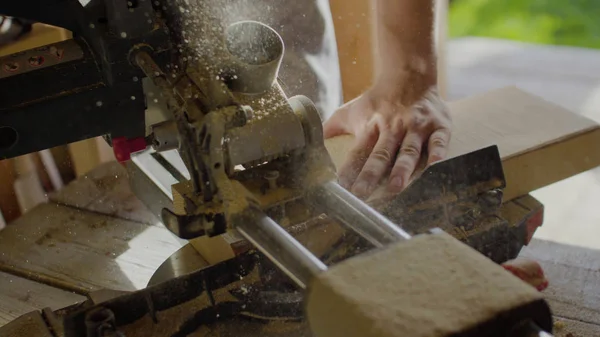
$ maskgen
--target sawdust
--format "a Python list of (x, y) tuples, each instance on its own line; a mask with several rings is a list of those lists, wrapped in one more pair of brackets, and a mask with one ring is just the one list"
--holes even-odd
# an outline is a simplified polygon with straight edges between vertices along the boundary
[(556, 320), (553, 325), (555, 330), (558, 331), (562, 331), (565, 327), (565, 323), (563, 321), (557, 320)]
[(453, 335), (474, 327), (518, 306), (529, 306), (529, 312), (539, 316), (538, 323), (547, 329), (551, 329), (550, 313), (539, 292), (517, 279), (489, 260), (446, 234), (420, 236), (372, 254), (367, 254), (341, 262), (320, 276), (311, 284), (307, 300), (308, 319), (315, 334), (320, 337), (339, 336), (351, 337), (386, 336), (439, 337)]
[(33, 311), (35, 312), (30, 312), (3, 326), (1, 330), (4, 336), (25, 336), (48, 337), (52, 336), (48, 330), (47, 326), (42, 317), (38, 311)]
[(287, 109), (289, 113), (293, 113), (289, 108), (288, 103), (281, 91), (275, 84), (272, 89), (264, 94), (259, 96), (240, 96), (238, 98), (242, 104), (247, 104), (253, 108), (253, 118), (247, 123), (251, 124), (264, 118), (274, 115), (283, 109)]
[[(183, 62), (191, 63), (203, 70), (208, 78), (220, 80), (237, 79), (236, 70), (232, 62), (235, 58), (247, 64), (257, 65), (267, 63), (274, 60), (283, 50), (276, 47), (279, 42), (276, 38), (278, 34), (270, 35), (264, 35), (259, 26), (228, 27), (233, 23), (232, 18), (240, 18), (244, 17), (238, 13), (233, 14), (230, 7), (224, 5), (228, 2), (223, 0), (213, 1), (171, 0), (168, 5), (174, 12), (171, 19), (179, 32), (179, 44), (177, 49)], [(173, 64), (169, 67), (175, 78), (185, 68), (180, 64)], [(164, 10), (168, 10), (166, 5)]]
[(555, 337), (595, 337), (600, 336), (598, 333), (599, 330), (597, 325), (563, 318), (556, 320), (554, 324), (554, 330), (553, 332)]

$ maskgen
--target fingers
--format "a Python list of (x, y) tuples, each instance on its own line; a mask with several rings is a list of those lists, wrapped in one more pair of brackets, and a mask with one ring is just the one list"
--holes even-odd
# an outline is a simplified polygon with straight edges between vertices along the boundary
[(371, 195), (383, 176), (388, 172), (397, 153), (403, 135), (395, 135), (392, 131), (387, 131), (381, 133), (377, 142), (359, 174), (356, 181), (352, 187), (351, 192), (360, 198), (365, 198)]
[(429, 138), (428, 147), (428, 156), (427, 165), (429, 165), (440, 160), (445, 159), (447, 154), (450, 141), (451, 134), (450, 130), (446, 128), (442, 128), (437, 130), (433, 132)]
[(451, 120), (443, 103), (433, 92), (432, 97), (427, 96), (409, 108), (373, 93), (364, 95), (341, 107), (324, 123), (323, 130), (325, 139), (344, 134), (355, 134), (356, 144), (347, 156), (345, 163), (338, 171), (340, 184), (362, 199), (369, 197), (385, 175), (390, 172), (387, 193), (396, 194), (406, 187), (415, 170), (425, 163), (420, 158), (424, 148), (428, 149), (427, 165), (443, 159), (447, 156), (451, 132)]
[(399, 193), (408, 184), (410, 177), (415, 170), (419, 162), (424, 141), (425, 141), (426, 137), (422, 132), (417, 132), (414, 130), (408, 130), (408, 131), (402, 142), (397, 158), (390, 174), (390, 179), (388, 189), (391, 193)]
[(364, 133), (357, 140), (355, 145), (349, 153), (345, 162), (339, 170), (339, 182), (341, 186), (349, 190), (350, 190), (357, 178), (374, 148), (379, 138), (379, 132), (375, 125), (366, 127)]

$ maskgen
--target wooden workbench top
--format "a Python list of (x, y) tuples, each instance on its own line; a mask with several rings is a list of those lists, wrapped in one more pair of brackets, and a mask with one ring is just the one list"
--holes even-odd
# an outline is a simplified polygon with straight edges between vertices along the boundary
[[(104, 288), (123, 290), (133, 290), (145, 287), (156, 268), (186, 242), (175, 237), (137, 201), (129, 189), (124, 167), (114, 163), (110, 163), (99, 167), (83, 178), (77, 180), (56, 195), (50, 197), (51, 201), (32, 210), (0, 233), (0, 326), (24, 313), (47, 306), (56, 309), (82, 300), (85, 293)], [(541, 261), (551, 285), (545, 293), (560, 324), (556, 335), (579, 337), (600, 336), (600, 252), (536, 239), (521, 254)]]

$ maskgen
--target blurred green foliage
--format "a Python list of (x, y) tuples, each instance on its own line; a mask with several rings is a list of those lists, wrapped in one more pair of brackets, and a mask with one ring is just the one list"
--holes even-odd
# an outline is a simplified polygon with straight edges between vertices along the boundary
[(452, 0), (450, 7), (450, 15), (449, 22), (451, 37), (471, 36), (494, 37), (543, 44), (564, 45), (593, 48), (600, 48), (600, 0)]

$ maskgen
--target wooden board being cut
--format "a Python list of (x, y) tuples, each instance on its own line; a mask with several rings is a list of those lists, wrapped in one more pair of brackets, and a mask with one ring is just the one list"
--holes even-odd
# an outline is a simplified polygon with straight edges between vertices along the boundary
[[(507, 201), (553, 183), (591, 169), (600, 165), (600, 127), (597, 123), (514, 87), (508, 87), (451, 103), (450, 107), (454, 123), (449, 157), (457, 156), (492, 145), (497, 145), (502, 157), (507, 186), (504, 192), (504, 200)], [(354, 137), (349, 134), (326, 140), (326, 145), (336, 165), (340, 166), (354, 143)]]

